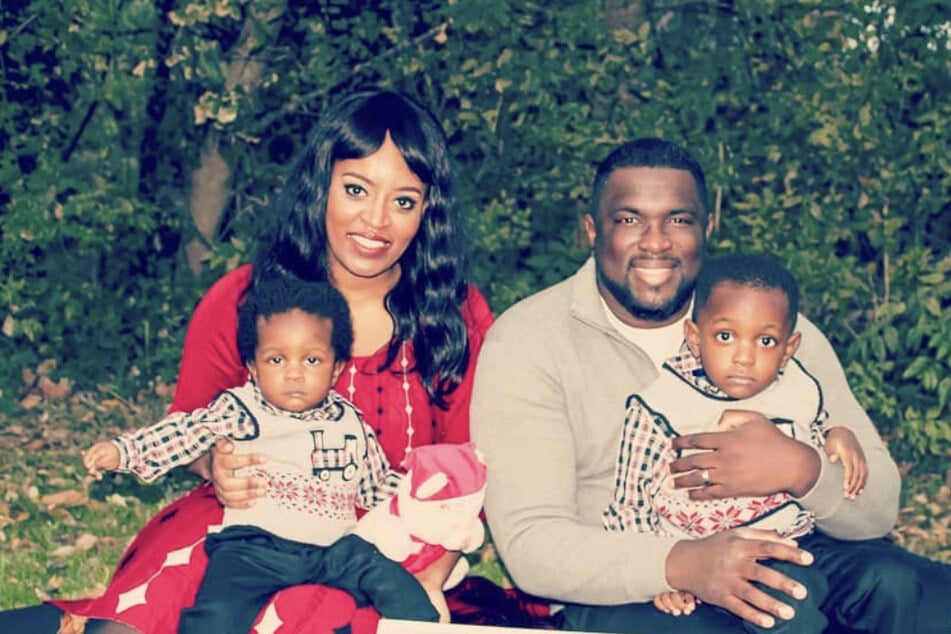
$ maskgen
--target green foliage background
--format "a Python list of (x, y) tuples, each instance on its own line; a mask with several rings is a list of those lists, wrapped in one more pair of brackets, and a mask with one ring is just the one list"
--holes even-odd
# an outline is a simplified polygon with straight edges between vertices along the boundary
[[(739, 0), (714, 2), (586, 0), (558, 3), (524, 0), (376, 0), (157, 0), (4, 0), (0, 13), (0, 293), (1, 402), (14, 408), (23, 387), (22, 371), (54, 358), (57, 373), (84, 387), (108, 382), (129, 393), (144, 380), (173, 380), (190, 309), (211, 280), (248, 258), (291, 161), (323, 106), (354, 86), (373, 83), (405, 90), (433, 108), (450, 135), (472, 247), (473, 276), (497, 311), (572, 272), (586, 255), (578, 239), (578, 218), (586, 209), (592, 166), (620, 141), (649, 134), (685, 143), (708, 170), (717, 223), (713, 251), (776, 252), (802, 279), (806, 313), (825, 330), (838, 350), (855, 391), (899, 457), (931, 470), (951, 456), (951, 229), (951, 101), (950, 9), (946, 3), (906, 0), (891, 7), (881, 1)], [(183, 246), (200, 236), (189, 211), (192, 176), (209, 144), (219, 149), (231, 173), (225, 215), (203, 242), (210, 251), (198, 276), (187, 266)]]

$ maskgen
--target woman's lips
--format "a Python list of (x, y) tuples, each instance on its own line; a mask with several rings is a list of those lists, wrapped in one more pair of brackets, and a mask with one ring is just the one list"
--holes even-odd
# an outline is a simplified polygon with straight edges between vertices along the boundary
[(362, 251), (372, 253), (377, 253), (386, 250), (391, 243), (384, 238), (376, 235), (352, 233), (349, 236), (352, 242)]

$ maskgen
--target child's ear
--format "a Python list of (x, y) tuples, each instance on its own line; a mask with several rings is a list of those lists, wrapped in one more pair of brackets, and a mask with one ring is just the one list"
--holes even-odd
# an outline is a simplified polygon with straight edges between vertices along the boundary
[(689, 349), (694, 356), (699, 359), (700, 357), (700, 335), (698, 325), (689, 318), (684, 321), (684, 337)]
[(331, 387), (336, 383), (338, 379), (345, 367), (347, 362), (342, 360), (335, 360), (332, 374), (331, 383)]
[(248, 371), (253, 381), (256, 383), (258, 382), (258, 375), (256, 365), (254, 361), (250, 361), (245, 364)]
[(780, 368), (784, 368), (799, 348), (801, 341), (801, 332), (793, 332), (787, 340), (784, 354)]

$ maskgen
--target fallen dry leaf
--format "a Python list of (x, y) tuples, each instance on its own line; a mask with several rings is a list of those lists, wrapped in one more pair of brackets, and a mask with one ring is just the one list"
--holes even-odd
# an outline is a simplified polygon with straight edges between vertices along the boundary
[(72, 389), (72, 382), (67, 378), (61, 378), (58, 382), (54, 382), (47, 376), (42, 376), (39, 380), (37, 387), (47, 399), (58, 400), (65, 399), (70, 393)]
[(42, 398), (39, 394), (35, 392), (31, 392), (19, 402), (20, 407), (27, 410), (37, 408), (42, 402)]
[(70, 556), (76, 552), (76, 547), (71, 545), (65, 545), (57, 548), (49, 552), (49, 556), (55, 558), (65, 558)]
[(50, 505), (47, 508), (52, 520), (59, 524), (67, 526), (74, 526), (77, 524), (76, 520), (65, 505), (60, 506)]
[(106, 499), (110, 504), (121, 507), (127, 507), (127, 499), (118, 493), (114, 493), (106, 497)]
[(94, 535), (87, 533), (82, 533), (76, 540), (75, 544), (77, 548), (83, 551), (87, 551), (96, 546), (100, 539)]
[(38, 545), (30, 540), (17, 537), (13, 537), (11, 540), (11, 548), (15, 550), (23, 549), (32, 550), (37, 549)]
[(86, 497), (82, 492), (74, 490), (67, 490), (45, 495), (40, 498), (41, 502), (49, 506), (64, 505), (71, 506), (84, 504), (88, 501)]
[(154, 391), (156, 395), (162, 398), (171, 398), (174, 394), (176, 387), (176, 383), (168, 384), (160, 380), (156, 384)]

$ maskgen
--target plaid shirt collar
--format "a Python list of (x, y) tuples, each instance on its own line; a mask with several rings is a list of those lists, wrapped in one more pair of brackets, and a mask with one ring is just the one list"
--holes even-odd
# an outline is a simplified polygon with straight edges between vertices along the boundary
[(305, 422), (328, 420), (336, 420), (339, 416), (340, 408), (346, 400), (332, 388), (322, 401), (312, 408), (301, 412), (293, 412), (277, 407), (266, 400), (258, 385), (253, 383), (255, 402), (261, 407), (263, 411), (273, 415), (295, 419)]
[(667, 359), (663, 365), (663, 370), (670, 372), (698, 391), (712, 398), (723, 400), (736, 400), (726, 394), (711, 382), (704, 369), (700, 359), (691, 352), (685, 342), (681, 347), (680, 353)]

